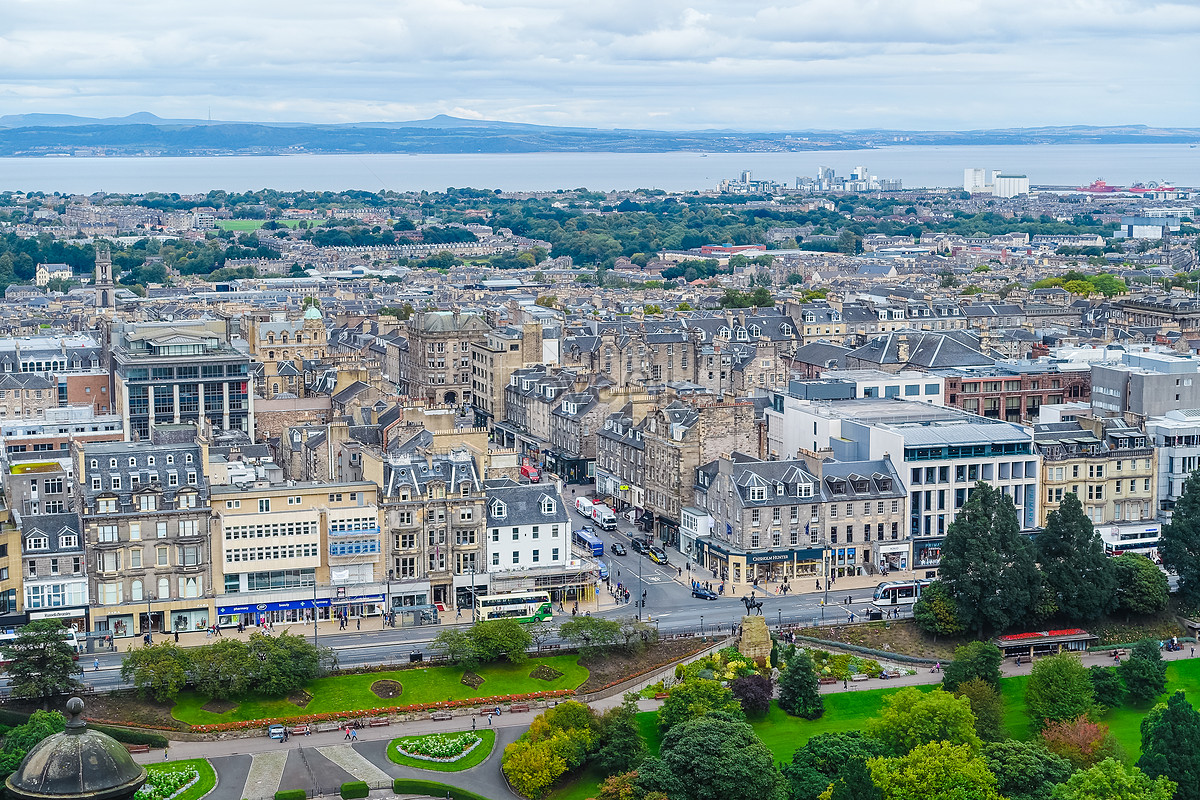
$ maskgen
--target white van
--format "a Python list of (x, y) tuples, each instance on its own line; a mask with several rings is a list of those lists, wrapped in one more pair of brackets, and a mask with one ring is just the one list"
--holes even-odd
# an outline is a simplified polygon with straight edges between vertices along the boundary
[(592, 504), (591, 516), (596, 525), (604, 530), (615, 530), (617, 526), (617, 520), (615, 512), (607, 506), (599, 503)]
[(594, 504), (592, 500), (582, 497), (580, 497), (575, 500), (575, 510), (582, 516), (590, 520), (593, 519), (593, 510)]

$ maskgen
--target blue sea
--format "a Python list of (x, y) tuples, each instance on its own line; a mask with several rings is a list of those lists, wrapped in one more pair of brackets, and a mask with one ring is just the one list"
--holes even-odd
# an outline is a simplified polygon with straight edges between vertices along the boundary
[(961, 187), (964, 168), (976, 167), (1026, 175), (1034, 186), (1081, 186), (1099, 178), (1118, 185), (1155, 181), (1177, 186), (1200, 186), (1200, 150), (1184, 145), (1124, 144), (1116, 145), (938, 146), (898, 146), (864, 150), (777, 153), (589, 153), (241, 156), (221, 157), (103, 158), (88, 157), (0, 158), (0, 190), (76, 193), (204, 192), (215, 189), (242, 191), (262, 189), (438, 191), (451, 187), (539, 191), (585, 187), (595, 190), (653, 188), (675, 191), (704, 190), (749, 169), (755, 177), (793, 184), (797, 176), (815, 176), (818, 166), (832, 166), (838, 175), (848, 175), (855, 166), (865, 165), (873, 176), (902, 179), (904, 187)]

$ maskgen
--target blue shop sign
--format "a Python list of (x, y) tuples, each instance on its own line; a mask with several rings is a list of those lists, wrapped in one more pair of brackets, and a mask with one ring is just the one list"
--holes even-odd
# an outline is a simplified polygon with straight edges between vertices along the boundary
[(343, 598), (326, 598), (306, 599), (255, 604), (251, 603), (229, 606), (218, 606), (217, 613), (222, 614), (255, 613), (280, 610), (319, 608), (350, 603), (361, 603), (384, 602), (385, 596), (381, 594)]

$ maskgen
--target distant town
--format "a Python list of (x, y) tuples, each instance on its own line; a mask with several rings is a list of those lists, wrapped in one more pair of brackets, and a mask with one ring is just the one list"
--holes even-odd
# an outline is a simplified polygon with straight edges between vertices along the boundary
[(455, 190), (439, 193), (275, 192), (69, 196), (13, 192), (0, 193), (0, 362), (0, 433), (6, 510), (0, 530), (0, 626), (55, 616), (87, 636), (122, 637), (254, 622), (374, 617), (420, 625), (474, 606), (477, 597), (536, 586), (559, 602), (593, 603), (608, 568), (580, 527), (633, 524), (668, 562), (709, 574), (733, 595), (770, 581), (804, 591), (844, 576), (924, 576), (938, 567), (941, 543), (975, 481), (984, 480), (1012, 498), (1023, 530), (1036, 531), (1069, 493), (1077, 496), (1111, 552), (1156, 552), (1158, 536), (1200, 455), (1200, 237), (1191, 190), (1170, 186), (1037, 188), (1025, 174), (965, 165), (962, 189), (917, 192), (857, 165), (841, 178), (831, 166), (783, 185), (745, 173), (703, 193)]

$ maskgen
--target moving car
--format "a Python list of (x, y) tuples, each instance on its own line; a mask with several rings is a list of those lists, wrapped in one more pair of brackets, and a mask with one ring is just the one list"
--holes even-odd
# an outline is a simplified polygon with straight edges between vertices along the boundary
[(631, 544), (635, 552), (643, 554), (647, 554), (651, 546), (649, 542), (644, 539), (638, 538), (632, 538)]
[(283, 740), (285, 729), (283, 725), (273, 724), (268, 727), (268, 738), (276, 740)]
[(650, 546), (648, 552), (649, 557), (654, 563), (661, 564), (670, 564), (666, 553), (662, 549), (652, 546)]
[(718, 597), (717, 593), (703, 586), (692, 589), (692, 597), (706, 600), (715, 601)]
[(621, 556), (627, 555), (627, 549), (620, 542), (613, 542), (608, 545), (608, 550), (612, 555)]

